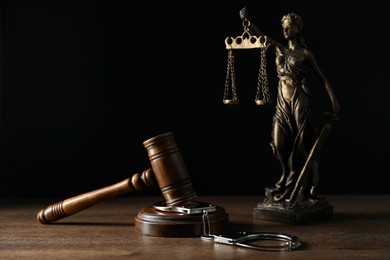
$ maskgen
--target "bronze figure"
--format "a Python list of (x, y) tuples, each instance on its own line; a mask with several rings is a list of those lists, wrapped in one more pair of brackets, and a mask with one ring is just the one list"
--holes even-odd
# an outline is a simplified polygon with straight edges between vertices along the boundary
[[(301, 17), (295, 13), (288, 13), (282, 17), (281, 22), (284, 38), (288, 41), (286, 46), (267, 36), (268, 50), (273, 50), (276, 57), (276, 63), (277, 75), (279, 79), (278, 84), (277, 95), (273, 120), (271, 147), (274, 155), (280, 163), (282, 170), (280, 177), (273, 188), (265, 188), (266, 200), (258, 206), (263, 209), (302, 209), (303, 205), (317, 205), (321, 200), (315, 192), (318, 180), (318, 164), (315, 156), (320, 145), (328, 132), (329, 128), (325, 128), (320, 132), (310, 120), (310, 92), (306, 82), (307, 68), (311, 68), (323, 84), (331, 102), (331, 111), (329, 120), (333, 120), (340, 109), (339, 103), (329, 82), (318, 66), (313, 54), (308, 49), (302, 34), (303, 23)], [(248, 22), (248, 11), (245, 7), (240, 10), (240, 18), (249, 25), (250, 34), (260, 37), (266, 36), (254, 24)], [(298, 219), (290, 220), (286, 221), (296, 223)]]

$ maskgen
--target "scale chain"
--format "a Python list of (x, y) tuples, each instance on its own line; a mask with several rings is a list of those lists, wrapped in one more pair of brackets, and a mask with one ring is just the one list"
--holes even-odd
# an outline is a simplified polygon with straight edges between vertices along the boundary
[(255, 100), (260, 100), (260, 95), (261, 91), (263, 95), (263, 100), (267, 103), (271, 102), (271, 100), (269, 92), (269, 87), (268, 83), (266, 67), (267, 67), (266, 56), (266, 48), (261, 48), (260, 51), (260, 64), (258, 78), (257, 87), (257, 91)]

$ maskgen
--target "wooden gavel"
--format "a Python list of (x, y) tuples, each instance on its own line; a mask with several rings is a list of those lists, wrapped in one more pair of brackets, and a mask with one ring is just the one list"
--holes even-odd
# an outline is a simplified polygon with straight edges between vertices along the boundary
[(153, 186), (157, 182), (163, 194), (167, 206), (174, 206), (181, 205), (186, 202), (194, 200), (198, 197), (193, 190), (191, 181), (185, 164), (179, 149), (175, 142), (174, 137), (172, 132), (168, 132), (146, 140), (142, 143), (147, 150), (149, 158), (151, 164), (151, 168), (144, 170), (141, 175), (137, 172), (133, 176), (115, 184), (70, 198), (51, 205), (39, 211), (36, 219), (43, 224), (47, 224), (74, 214), (95, 205), (104, 200), (111, 198), (130, 192)]

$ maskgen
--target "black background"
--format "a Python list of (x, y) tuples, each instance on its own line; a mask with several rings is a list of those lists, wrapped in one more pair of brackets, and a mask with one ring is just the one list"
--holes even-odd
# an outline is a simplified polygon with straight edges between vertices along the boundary
[[(365, 1), (340, 5), (340, 1), (279, 0), (275, 1), (234, 1), (217, 4), (211, 1), (160, 2), (108, 1), (52, 1), (1, 1), (1, 154), (0, 197), (64, 197), (82, 193), (118, 182), (150, 167), (143, 141), (162, 133), (172, 131), (189, 170), (195, 191), (200, 195), (263, 195), (265, 187), (273, 185), (279, 176), (280, 168), (269, 147), (273, 107), (259, 107), (254, 104), (259, 56), (257, 51), (249, 50), (236, 53), (236, 68), (240, 106), (225, 106), (222, 101), (225, 81), (227, 52), (224, 43), (225, 37), (242, 35), (243, 30), (238, 11), (245, 5), (249, 10), (249, 19), (266, 34), (283, 42), (280, 20), (287, 12), (297, 12), (304, 21), (303, 34), (309, 49), (313, 52), (321, 69), (332, 85), (341, 105), (339, 119), (321, 150), (319, 159), (320, 175), (319, 191), (323, 194), (388, 194), (389, 100), (388, 90), (389, 34), (387, 12), (384, 1)], [(309, 77), (309, 86), (313, 94), (313, 120), (320, 125), (329, 102), (323, 87), (315, 77)], [(268, 52), (268, 69), (272, 99), (276, 97), (276, 81), (273, 54)], [(139, 195), (159, 194), (158, 188), (139, 191)]]

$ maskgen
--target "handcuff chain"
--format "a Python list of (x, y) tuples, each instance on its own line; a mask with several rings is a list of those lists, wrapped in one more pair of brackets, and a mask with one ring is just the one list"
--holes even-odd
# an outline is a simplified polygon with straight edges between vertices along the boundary
[(208, 212), (205, 210), (203, 210), (202, 220), (203, 224), (203, 233), (202, 237), (205, 238), (213, 238), (213, 237), (210, 232), (210, 223), (208, 215)]

